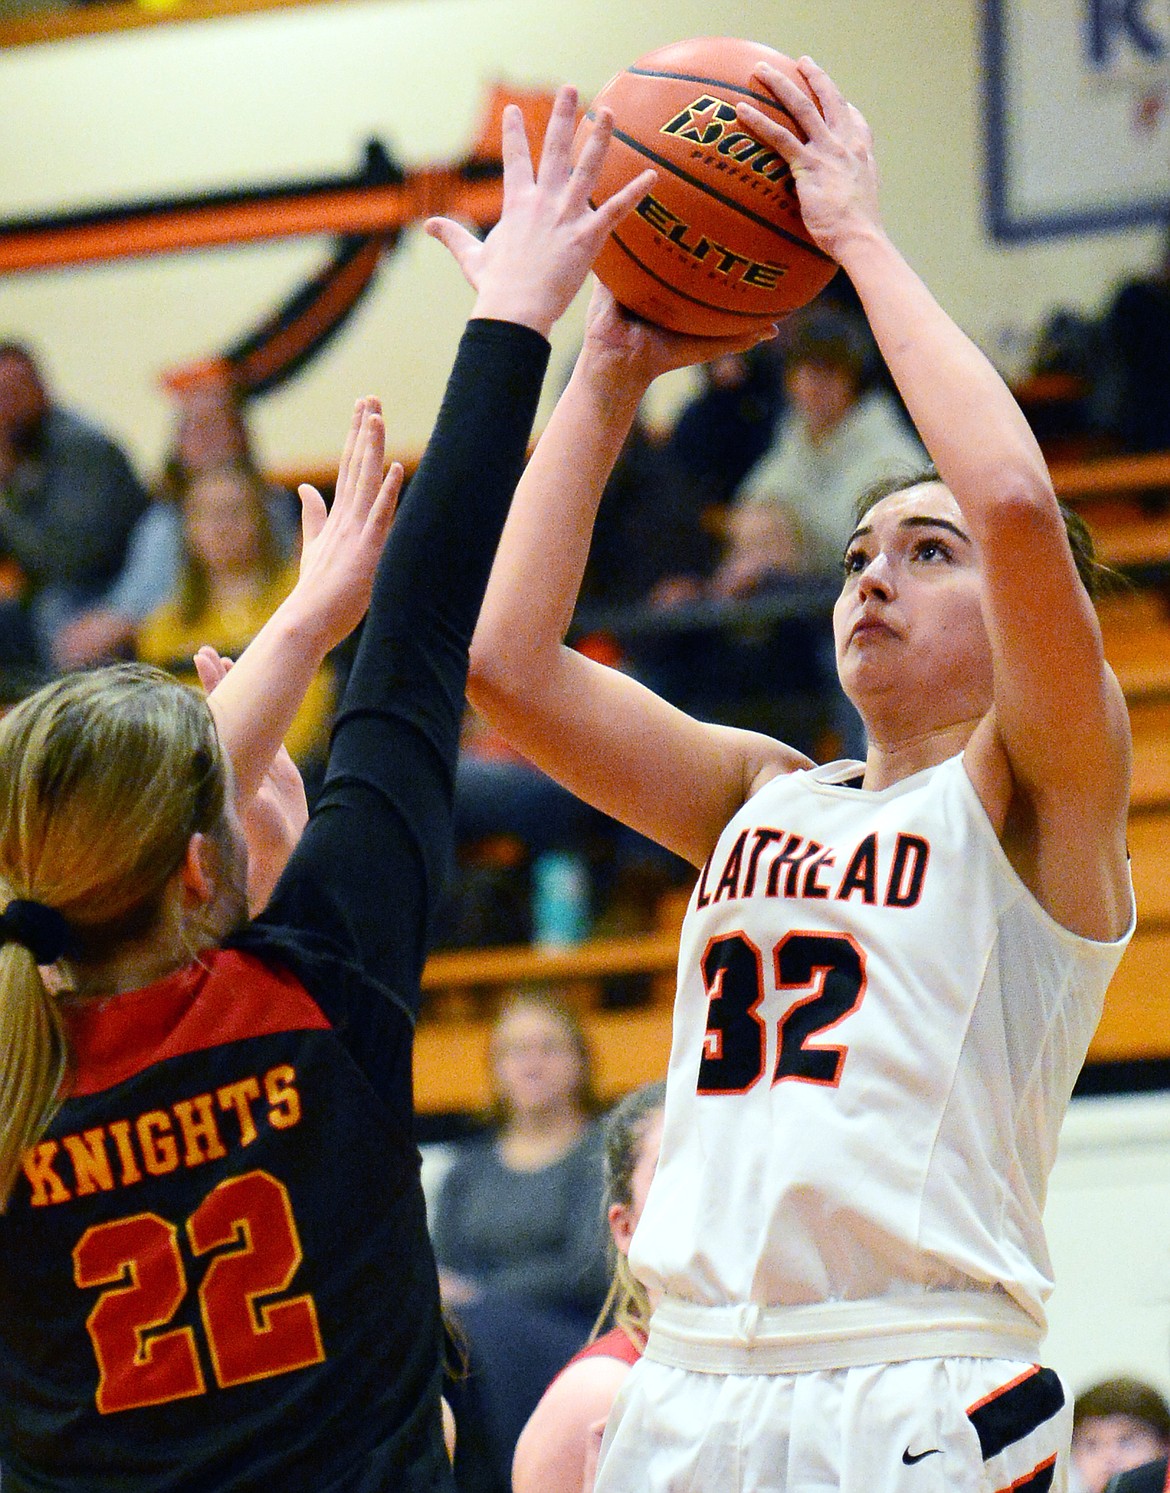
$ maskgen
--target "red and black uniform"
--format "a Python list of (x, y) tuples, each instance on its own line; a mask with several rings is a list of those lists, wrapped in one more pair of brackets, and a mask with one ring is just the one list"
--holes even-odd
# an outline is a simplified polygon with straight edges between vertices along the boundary
[(618, 1359), (632, 1367), (643, 1356), (644, 1342), (636, 1343), (622, 1327), (614, 1327), (598, 1338), (587, 1344), (574, 1355), (565, 1366), (566, 1369), (583, 1360), (594, 1357), (606, 1357)]
[(47, 1133), (33, 1149), (0, 1226), (0, 1447), (4, 1492), (240, 1493), (270, 1487), (290, 1493), (408, 1493), (453, 1487), (440, 1427), (441, 1319), (413, 1132), (411, 1048), (428, 927), (450, 854), (452, 789), (469, 645), (508, 504), (520, 472), (549, 349), (538, 333), (505, 322), (473, 321), (465, 334), (432, 441), (392, 531), (337, 724), (326, 780), (312, 818), (267, 910), (223, 947), (150, 987), (73, 1009), (71, 1090)]

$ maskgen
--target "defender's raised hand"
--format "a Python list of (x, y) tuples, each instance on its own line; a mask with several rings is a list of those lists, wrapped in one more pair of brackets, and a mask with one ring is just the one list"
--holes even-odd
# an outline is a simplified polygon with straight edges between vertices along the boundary
[(384, 429), (378, 400), (369, 398), (357, 402), (342, 456), (334, 500), (328, 512), (320, 494), (308, 484), (301, 486), (303, 549), (298, 582), (231, 669), (217, 680), (210, 701), (219, 732), (235, 770), (239, 800), (246, 804), (260, 788), (313, 677), (329, 651), (348, 635), (367, 610), (377, 566), (392, 522), (404, 471), (396, 462), (383, 477)]
[[(267, 903), (308, 821), (308, 808), (303, 780), (289, 753), (282, 745), (277, 751), (255, 793), (247, 800), (238, 804), (248, 855), (248, 875), (247, 892), (249, 916), (256, 916)], [(217, 702), (213, 695), (233, 669), (233, 660), (220, 655), (214, 647), (205, 644), (194, 656), (195, 669), (213, 712), (219, 719)]]
[(425, 230), (448, 248), (477, 293), (474, 316), (518, 322), (546, 335), (575, 296), (609, 233), (648, 191), (657, 174), (648, 169), (595, 209), (590, 202), (611, 137), (614, 118), (608, 109), (599, 111), (597, 123), (575, 167), (571, 163), (577, 104), (576, 89), (566, 86), (558, 91), (542, 149), (539, 171), (534, 174), (521, 111), (509, 104), (503, 114), (504, 197), (501, 219), (482, 242), (453, 219), (432, 218)]
[(391, 525), (403, 479), (403, 467), (396, 461), (383, 475), (385, 436), (380, 401), (368, 396), (356, 404), (340, 463), (334, 500), (327, 512), (322, 495), (309, 484), (301, 484), (303, 548), (297, 589), (310, 597), (317, 620), (333, 637), (330, 647), (343, 640), (362, 618), (367, 607), (377, 565)]

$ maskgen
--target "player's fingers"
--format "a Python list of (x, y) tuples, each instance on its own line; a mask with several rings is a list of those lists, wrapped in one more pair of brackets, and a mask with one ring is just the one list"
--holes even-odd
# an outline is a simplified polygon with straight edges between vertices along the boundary
[(570, 206), (573, 211), (582, 211), (595, 187), (612, 138), (613, 126), (613, 112), (603, 106), (594, 118), (592, 127), (570, 178), (571, 187)]
[(859, 109), (854, 104), (847, 104), (846, 108), (850, 120), (867, 150), (872, 151), (873, 145), (873, 136), (872, 131), (867, 121)]
[(841, 91), (826, 72), (808, 56), (802, 56), (798, 63), (798, 69), (807, 81), (815, 96), (826, 124), (831, 128), (836, 128), (848, 115), (850, 107)]
[(323, 498), (316, 488), (306, 483), (298, 486), (298, 495), (301, 501), (302, 549), (306, 547), (319, 535), (327, 517), (327, 509)]
[(752, 105), (741, 102), (736, 104), (736, 114), (739, 121), (751, 134), (778, 152), (791, 168), (806, 163), (806, 147), (793, 132)]
[(365, 513), (376, 499), (383, 479), (385, 438), (385, 425), (379, 410), (367, 409), (359, 439), (358, 455), (360, 462), (350, 498), (359, 513)]
[(338, 467), (338, 491), (349, 481), (350, 468), (365, 408), (365, 397), (356, 400), (353, 413)]
[(566, 179), (570, 171), (572, 142), (576, 127), (578, 94), (576, 89), (570, 85), (563, 85), (557, 92), (544, 137), (536, 179), (539, 185), (556, 187)]
[(748, 331), (737, 333), (725, 338), (706, 338), (690, 340), (705, 344), (705, 361), (709, 362), (726, 355), (750, 351), (754, 347), (764, 342), (772, 340), (778, 335), (780, 329), (778, 323), (768, 323)]
[(783, 72), (767, 64), (761, 63), (753, 71), (752, 76), (762, 82), (810, 140), (820, 138), (826, 131), (825, 122), (817, 105), (804, 91)]
[(646, 169), (607, 200), (595, 211), (594, 230), (599, 242), (645, 197), (652, 187), (657, 177), (656, 170)]
[(206, 694), (210, 694), (228, 673), (229, 665), (211, 645), (204, 645), (195, 653), (193, 661), (200, 684)]
[(513, 103), (504, 108), (502, 119), (503, 203), (505, 213), (519, 191), (531, 186), (534, 179), (530, 152), (521, 110)]
[(367, 518), (367, 526), (375, 535), (378, 540), (383, 541), (388, 533), (394, 518), (401, 492), (404, 479), (404, 468), (400, 462), (394, 461), (387, 472)]
[(450, 252), (473, 289), (477, 288), (473, 257), (480, 246), (480, 240), (465, 227), (450, 218), (434, 217), (427, 220), (424, 225), (425, 232), (440, 243)]

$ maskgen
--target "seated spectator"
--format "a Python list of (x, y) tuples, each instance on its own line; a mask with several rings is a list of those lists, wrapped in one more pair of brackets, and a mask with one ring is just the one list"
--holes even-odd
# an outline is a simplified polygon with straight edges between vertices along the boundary
[(1102, 1493), (1115, 1475), (1133, 1469), (1165, 1455), (1170, 1448), (1170, 1406), (1154, 1387), (1131, 1377), (1116, 1377), (1094, 1385), (1076, 1397), (1073, 1410), (1072, 1463), (1075, 1493)]
[(465, 1144), (440, 1188), (432, 1229), (444, 1302), (467, 1337), (472, 1378), (479, 1391), (499, 1483), (506, 1488), (516, 1439), (551, 1378), (586, 1339), (607, 1290), (608, 1276), (601, 1210), (603, 1167), (589, 1052), (582, 1029), (570, 1007), (550, 993), (527, 991), (512, 996), (502, 1007), (491, 1036), (490, 1057), (496, 1123), (488, 1137)]
[[(626, 1096), (605, 1119), (605, 1207), (611, 1235), (612, 1279), (609, 1296), (589, 1344), (570, 1361), (545, 1392), (517, 1442), (512, 1473), (512, 1493), (590, 1493), (596, 1468), (596, 1455), (606, 1420), (620, 1386), (645, 1346), (652, 1306), (645, 1289), (631, 1274), (626, 1257), (656, 1168), (661, 1138), (665, 1084), (645, 1085)], [(611, 1330), (598, 1336), (602, 1324), (612, 1316)]]
[(700, 585), (718, 563), (719, 545), (708, 516), (726, 505), (750, 468), (767, 448), (783, 398), (779, 369), (773, 350), (765, 345), (746, 353), (725, 355), (700, 369), (701, 387), (663, 437), (652, 432), (641, 418), (636, 421), (604, 491), (592, 538), (577, 618), (601, 607), (643, 603), (664, 579), (683, 577), (692, 585)]
[(1124, 451), (1136, 453), (1170, 450), (1170, 229), (1168, 225), (1160, 263), (1150, 275), (1132, 278), (1120, 287), (1104, 320), (1105, 375), (1109, 381), (1107, 421)]
[(772, 343), (763, 343), (745, 352), (728, 354), (699, 367), (700, 391), (680, 411), (666, 439), (666, 447), (675, 461), (703, 486), (706, 501), (720, 505), (730, 499), (754, 465), (768, 449), (785, 401), (781, 362)]
[[(926, 457), (894, 394), (869, 382), (878, 380), (870, 333), (854, 313), (828, 305), (811, 308), (792, 319), (784, 356), (787, 401), (768, 451), (750, 470), (725, 518), (725, 543), (721, 559), (705, 582), (687, 574), (665, 578), (651, 593), (652, 604), (681, 612), (688, 603), (704, 603), (694, 628), (666, 632), (639, 644), (634, 671), (675, 705), (702, 718), (776, 734), (812, 755), (865, 756), (865, 743), (858, 716), (839, 691), (828, 618), (799, 615), (773, 621), (737, 617), (735, 603), (757, 592), (783, 588), (797, 576), (837, 574), (859, 496), (885, 475), (921, 470)], [(726, 603), (713, 618), (710, 601)]]
[[(265, 488), (247, 468), (227, 466), (198, 475), (180, 501), (180, 572), (172, 595), (140, 624), (135, 633), (136, 656), (195, 684), (193, 656), (201, 645), (210, 644), (222, 655), (236, 658), (296, 583), (297, 565), (284, 556), (271, 524)], [(334, 697), (332, 674), (326, 667), (317, 675), (294, 721), (285, 744), (299, 768), (311, 767), (325, 751)]]
[(873, 482), (897, 469), (921, 467), (925, 452), (894, 399), (884, 390), (865, 390), (862, 383), (867, 357), (867, 336), (863, 325), (844, 312), (825, 308), (807, 312), (794, 327), (785, 360), (785, 380), (788, 402), (772, 443), (738, 490), (729, 521), (727, 548), (708, 589), (717, 596), (743, 595), (776, 577), (799, 572), (835, 571), (852, 528), (857, 499)]
[(534, 865), (547, 853), (580, 853), (601, 816), (516, 753), (471, 710), (466, 719), (455, 781), (455, 830), (457, 849), (455, 873), (440, 909), (435, 936), (436, 947), (463, 947), (530, 942), (533, 933), (532, 874)]
[[(166, 459), (150, 506), (132, 530), (123, 566), (101, 598), (59, 631), (54, 640), (55, 662), (62, 668), (86, 667), (122, 656), (131, 651), (136, 627), (172, 594), (180, 574), (182, 547), (179, 499), (196, 476), (229, 465), (244, 468), (255, 482), (262, 483), (239, 394), (229, 382), (210, 377), (182, 390), (174, 447)], [(283, 489), (265, 486), (265, 499), (272, 533), (284, 559), (293, 553), (297, 540), (298, 512), (295, 497)]]
[(84, 417), (53, 400), (36, 359), (23, 343), (0, 341), (0, 560), (7, 562), (9, 599), (0, 610), (0, 652), (7, 661), (47, 664), (57, 631), (102, 594), (120, 568), (133, 527), (149, 503), (127, 456), (113, 440)]

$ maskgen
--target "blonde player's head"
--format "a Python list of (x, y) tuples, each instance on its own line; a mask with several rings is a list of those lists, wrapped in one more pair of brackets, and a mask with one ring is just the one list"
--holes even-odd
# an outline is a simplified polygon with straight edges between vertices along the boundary
[(646, 1084), (627, 1095), (607, 1116), (604, 1128), (605, 1160), (604, 1206), (611, 1233), (612, 1278), (609, 1292), (594, 1330), (594, 1336), (609, 1318), (640, 1346), (648, 1331), (651, 1308), (645, 1288), (634, 1278), (628, 1263), (628, 1252), (658, 1161), (665, 1097), (665, 1083)]
[(216, 835), (226, 824), (229, 770), (205, 700), (157, 670), (130, 664), (65, 677), (38, 690), (0, 721), (0, 1093), (0, 1205), (7, 1200), (23, 1154), (50, 1120), (69, 1064), (58, 1001), (71, 989), (86, 990), (88, 975), (117, 959), (118, 951), (156, 929), (167, 887), (185, 861), (193, 834)]

